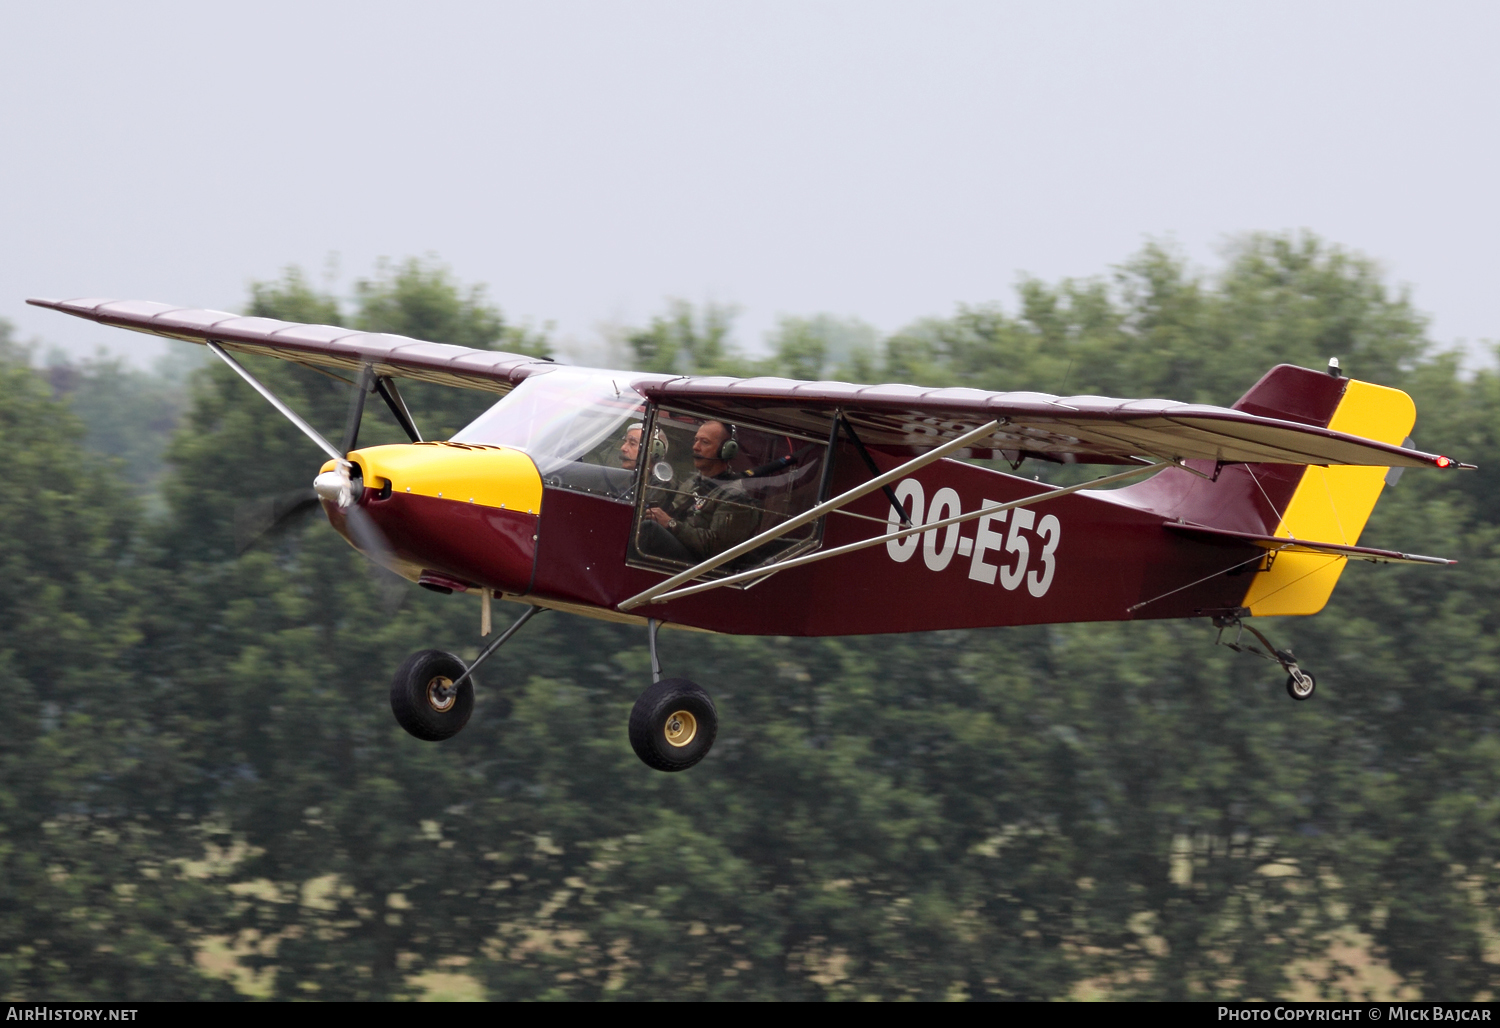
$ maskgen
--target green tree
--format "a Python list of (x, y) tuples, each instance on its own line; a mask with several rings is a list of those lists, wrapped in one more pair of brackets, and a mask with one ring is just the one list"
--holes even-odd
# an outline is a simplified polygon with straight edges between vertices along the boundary
[(872, 381), (876, 374), (879, 335), (874, 328), (856, 319), (840, 319), (826, 314), (809, 317), (783, 317), (771, 339), (774, 356), (769, 362), (768, 371), (794, 378), (814, 380), (830, 377), (861, 382)]
[(673, 374), (722, 375), (744, 374), (748, 366), (729, 338), (736, 310), (731, 307), (709, 303), (700, 311), (685, 301), (672, 301), (667, 312), (654, 318), (648, 328), (631, 333), (626, 340), (639, 370)]
[[(450, 763), (450, 753), (416, 745), (393, 724), (384, 695), (387, 677), (408, 651), (435, 645), (473, 654), (478, 611), (413, 591), (398, 619), (381, 610), (359, 556), (328, 530), (293, 531), (235, 559), (231, 521), (238, 503), (307, 485), (324, 458), (226, 368), (211, 367), (196, 377), (192, 411), (171, 452), (175, 468), (167, 493), (172, 515), (156, 539), (164, 583), (146, 620), (140, 653), (157, 661), (156, 673), (193, 692), (170, 716), (172, 730), (216, 785), (208, 830), (225, 851), (243, 855), (224, 871), (223, 886), (239, 898), (234, 909), (197, 922), (201, 936), (228, 938), (250, 968), (271, 967), (268, 989), (277, 997), (382, 998), (412, 993), (411, 976), (452, 955), (473, 953), (483, 941), (474, 925), (483, 855), (503, 844), (476, 830), (470, 843), (450, 854), (452, 836), (437, 828), (474, 800), (474, 771)], [(477, 290), (463, 290), (445, 269), (408, 261), (360, 286), (353, 324), (441, 342), (543, 348), (546, 341), (510, 331)], [(257, 374), (331, 439), (340, 437), (348, 401), (348, 384), (283, 362), (246, 358)], [(338, 321), (339, 306), (292, 269), (279, 281), (253, 287), (253, 315)], [(424, 432), (442, 438), (495, 401), (493, 393), (403, 387)], [(373, 404), (360, 437), (364, 445), (405, 438)]]
[(933, 385), (959, 381), (982, 388), (1131, 396), (1160, 396), (1191, 402), (1230, 404), (1276, 362), (1321, 368), (1332, 355), (1340, 357), (1350, 374), (1389, 384), (1403, 383), (1427, 350), (1425, 323), (1404, 293), (1391, 294), (1373, 261), (1328, 245), (1312, 235), (1251, 234), (1232, 244), (1225, 268), (1212, 278), (1193, 272), (1177, 251), (1155, 242), (1118, 267), (1110, 279), (1066, 280), (1054, 287), (1030, 278), (1021, 282), (1016, 315), (997, 305), (961, 308), (955, 317), (926, 319), (887, 340), (885, 374), (892, 379)]
[(129, 651), (139, 638), (138, 610), (146, 600), (149, 582), (133, 564), (137, 507), (106, 460), (83, 449), (84, 427), (11, 341), (9, 326), (0, 321), (0, 442), (5, 446), (7, 488), (0, 497), (0, 656), (9, 701), (0, 736), (0, 988), (7, 1000), (182, 997), (205, 998), (227, 992), (196, 973), (196, 937), (183, 929), (186, 919), (220, 901), (204, 882), (184, 872), (184, 860), (202, 853), (195, 822), (181, 818), (175, 788), (194, 776), (159, 730), (154, 712), (172, 698), (161, 682), (134, 677), (127, 668)]
[[(668, 673), (691, 675), (712, 690), (724, 723), (709, 759), (686, 775), (658, 775), (633, 758), (624, 729), (630, 703), (650, 678), (643, 631), (552, 612), (537, 619), (482, 671), (471, 725), (440, 747), (401, 733), (386, 710), (387, 674), (416, 648), (476, 653), (477, 602), (414, 591), (397, 617), (382, 611), (357, 555), (322, 524), (267, 541), (236, 559), (228, 521), (244, 499), (306, 485), (322, 457), (220, 366), (200, 371), (173, 447), (167, 522), (134, 551), (128, 498), (50, 432), (29, 441), (37, 454), (21, 493), (56, 487), (56, 467), (116, 500), (48, 506), (12, 496), (1, 552), (16, 570), (6, 614), (22, 620), (0, 647), (16, 671), (19, 743), (0, 753), (13, 810), (3, 822), (5, 894), (60, 898), (39, 915), (6, 907), (13, 995), (34, 995), (47, 981), (101, 995), (129, 968), (162, 995), (199, 995), (214, 985), (191, 970), (194, 946), (218, 938), (253, 969), (270, 996), (381, 999), (422, 993), (421, 974), (461, 969), (494, 998), (1147, 998), (1358, 996), (1370, 983), (1334, 958), (1350, 945), (1429, 998), (1468, 998), (1494, 990), (1500, 492), (1489, 475), (1408, 473), (1378, 506), (1365, 539), (1373, 545), (1428, 549), (1463, 561), (1456, 569), (1353, 565), (1324, 615), (1271, 625), (1320, 676), (1313, 702), (1293, 704), (1274, 667), (1213, 647), (1205, 622), (1069, 625), (859, 639), (750, 639), (667, 632), (661, 638)], [(1465, 378), (1454, 355), (1436, 352), (1405, 294), (1389, 290), (1371, 262), (1307, 235), (1253, 235), (1236, 242), (1219, 270), (1197, 271), (1167, 245), (1150, 245), (1105, 277), (1050, 284), (1023, 280), (1013, 308), (993, 304), (926, 319), (881, 342), (859, 323), (824, 317), (785, 320), (772, 338), (773, 357), (751, 362), (729, 344), (729, 313), (677, 304), (630, 338), (642, 369), (691, 374), (758, 372), (1231, 402), (1278, 360), (1319, 367), (1330, 355), (1356, 376), (1410, 390), (1423, 447), (1487, 462), (1500, 443), (1500, 378), (1490, 370)], [(386, 266), (358, 289), (348, 314), (296, 271), (252, 289), (252, 312), (523, 350), (502, 317), (443, 267), (418, 261)], [(348, 386), (300, 367), (246, 360), (327, 435), (342, 430)], [(436, 437), (492, 402), (492, 396), (402, 383), (423, 427)], [(6, 409), (19, 425), (54, 417), (33, 374)], [(84, 853), (99, 826), (139, 825), (123, 858)], [(45, 689), (68, 683), (57, 717), (83, 717), (74, 731), (54, 729)], [(64, 678), (33, 640), (62, 630)], [(362, 441), (402, 437), (377, 406)], [(97, 951), (96, 923), (131, 945)], [(210, 840), (221, 859), (186, 863)]]
[(165, 470), (165, 451), (187, 405), (186, 379), (195, 365), (190, 352), (180, 351), (163, 356), (149, 373), (129, 366), (122, 358), (102, 355), (75, 363), (58, 351), (49, 356), (45, 373), (55, 396), (64, 397), (85, 426), (84, 447), (118, 461), (120, 472), (130, 488), (155, 513), (160, 505), (159, 492)]

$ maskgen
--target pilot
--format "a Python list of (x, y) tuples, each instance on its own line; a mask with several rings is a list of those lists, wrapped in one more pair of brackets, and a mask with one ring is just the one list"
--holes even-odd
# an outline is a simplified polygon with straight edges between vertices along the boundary
[(739, 449), (732, 429), (721, 421), (706, 421), (698, 429), (693, 440), (692, 451), (696, 473), (688, 488), (664, 506), (651, 506), (645, 511), (641, 547), (648, 552), (684, 562), (697, 562), (721, 552), (750, 537), (756, 526), (756, 512), (746, 504), (746, 498), (737, 480), (743, 476), (730, 468), (729, 461)]

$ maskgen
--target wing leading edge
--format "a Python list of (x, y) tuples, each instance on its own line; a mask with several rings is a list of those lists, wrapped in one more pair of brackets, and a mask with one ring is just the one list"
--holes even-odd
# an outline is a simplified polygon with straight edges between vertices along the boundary
[[(1006, 455), (1033, 456), (1079, 463), (1140, 463), (1142, 459), (1409, 467), (1468, 467), (1444, 457), (1326, 429), (1219, 407), (1155, 399), (1131, 400), (1092, 396), (1059, 397), (1037, 392), (990, 392), (973, 389), (794, 381), (776, 378), (728, 379), (639, 375), (638, 389), (651, 399), (714, 417), (824, 435), (833, 417), (842, 413), (871, 447), (915, 453), (941, 446), (993, 420), (999, 426), (975, 447)], [(30, 299), (28, 303), (113, 326), (201, 344), (211, 340), (234, 352), (272, 356), (320, 369), (356, 373), (371, 364), (375, 373), (501, 393), (552, 364), (526, 355), (475, 349), (332, 326), (306, 325), (142, 301)]]
[(1001, 423), (991, 436), (975, 446), (1007, 457), (1038, 456), (1078, 463), (1138, 463), (1141, 458), (1224, 462), (1411, 467), (1471, 467), (1441, 456), (1310, 425), (1220, 407), (1155, 399), (1134, 400), (1092, 396), (1059, 397), (1038, 392), (990, 392), (966, 388), (927, 388), (905, 385), (858, 385), (835, 382), (801, 382), (783, 379), (676, 378), (639, 387), (648, 398), (730, 421), (747, 421), (810, 432), (826, 428), (831, 412), (841, 411), (869, 446), (916, 453), (960, 436), (993, 419)]
[(325, 370), (343, 371), (356, 375), (365, 364), (373, 364), (375, 373), (503, 394), (536, 370), (548, 368), (551, 363), (524, 355), (427, 342), (391, 334), (363, 332), (343, 327), (301, 324), (149, 302), (82, 299), (64, 301), (29, 299), (27, 303), (122, 328), (200, 344), (213, 340), (233, 352), (270, 356)]

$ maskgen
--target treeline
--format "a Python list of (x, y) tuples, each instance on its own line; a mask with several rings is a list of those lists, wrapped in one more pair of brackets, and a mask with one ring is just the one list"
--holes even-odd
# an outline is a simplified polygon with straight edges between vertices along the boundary
[[(629, 751), (625, 715), (649, 676), (643, 631), (557, 614), (538, 617), (485, 669), (470, 726), (445, 745), (420, 744), (396, 727), (385, 700), (390, 673), (410, 650), (435, 646), (474, 655), (478, 602), (414, 591), (391, 616), (354, 552), (315, 519), (236, 554), (235, 513), (247, 503), (306, 485), (321, 457), (222, 366), (194, 369), (152, 516), (119, 473), (130, 453), (85, 441), (86, 386), (40, 373), (9, 343), (0, 364), (0, 425), (9, 473), (0, 508), (0, 658), (11, 704), (0, 730), (0, 991), (7, 999), (474, 996), (497, 998), (1157, 998), (1390, 995), (1473, 999), (1495, 990), (1500, 890), (1499, 478), (1409, 472), (1378, 506), (1364, 541), (1458, 557), (1455, 569), (1353, 565), (1323, 615), (1269, 625), (1319, 676), (1315, 700), (1292, 704), (1274, 667), (1215, 647), (1207, 622), (1082, 625), (825, 640), (663, 635), (666, 670), (698, 679), (715, 695), (724, 727), (709, 759), (686, 775), (652, 773)], [(1490, 466), (1500, 454), (1500, 377), (1464, 374), (1370, 262), (1305, 236), (1247, 237), (1211, 276), (1152, 246), (1103, 279), (1022, 284), (1015, 305), (967, 308), (882, 339), (862, 324), (825, 317), (785, 321), (768, 358), (750, 359), (731, 344), (729, 311), (678, 306), (625, 339), (638, 367), (689, 372), (760, 372), (1231, 402), (1273, 363), (1342, 361), (1352, 375), (1408, 389), (1418, 400), (1420, 445)], [(434, 264), (383, 267), (342, 306), (296, 272), (253, 288), (248, 311), (297, 321), (338, 322), (474, 346), (546, 352), (546, 337), (511, 326), (488, 299)], [(276, 361), (253, 367), (326, 434), (342, 429), (344, 385)], [(453, 431), (488, 404), (487, 395), (411, 385), (407, 399), (431, 434)], [(398, 440), (399, 430), (375, 413), (361, 441)]]

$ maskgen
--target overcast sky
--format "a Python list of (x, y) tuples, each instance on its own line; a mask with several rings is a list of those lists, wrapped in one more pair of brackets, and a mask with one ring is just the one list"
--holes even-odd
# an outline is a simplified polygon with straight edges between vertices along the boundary
[(739, 340), (754, 348), (781, 313), (859, 316), (885, 332), (960, 304), (1010, 300), (1021, 272), (1048, 278), (1102, 274), (1153, 236), (1171, 236), (1206, 267), (1232, 233), (1305, 228), (1381, 260), (1393, 282), (1408, 283), (1440, 342), (1500, 337), (1500, 205), (1496, 205), (1499, 5), (1492, 3), (1186, 3), (822, 2), (272, 3), (6, 4), (0, 19), (0, 313), (28, 337), (83, 351), (100, 344), (146, 356), (168, 345), (23, 306), (25, 296), (138, 298), (238, 310), (249, 282), (297, 262), (318, 275), (337, 253), (343, 292), (381, 256), (437, 253), (465, 280), (483, 283), (511, 319), (555, 322), (561, 337), (586, 347), (606, 324), (645, 322), (670, 296), (740, 305)]

